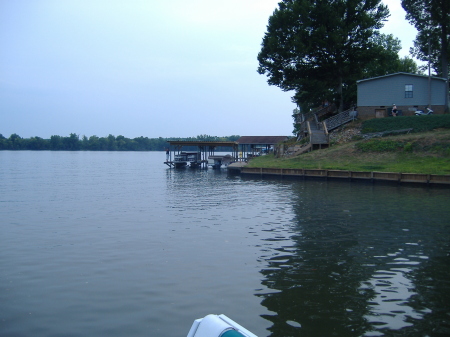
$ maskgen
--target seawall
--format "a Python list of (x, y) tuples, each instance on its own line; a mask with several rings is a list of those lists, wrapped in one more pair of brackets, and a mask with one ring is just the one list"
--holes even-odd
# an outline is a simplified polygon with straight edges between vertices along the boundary
[(373, 182), (380, 181), (399, 183), (408, 183), (434, 185), (441, 185), (450, 187), (450, 175), (419, 174), (415, 173), (378, 172), (353, 171), (341, 170), (309, 169), (263, 168), (235, 167), (229, 164), (228, 169), (231, 173), (237, 173), (243, 175), (265, 177), (271, 177), (308, 178), (335, 179), (354, 181), (369, 181)]

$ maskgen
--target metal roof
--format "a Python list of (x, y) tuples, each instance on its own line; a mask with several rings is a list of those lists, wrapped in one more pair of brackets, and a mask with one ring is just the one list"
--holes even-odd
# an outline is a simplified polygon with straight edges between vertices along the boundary
[(189, 146), (210, 146), (217, 147), (221, 146), (226, 147), (233, 147), (237, 146), (237, 142), (229, 141), (230, 142), (216, 141), (175, 141), (169, 140), (171, 141), (167, 141), (170, 145)]
[[(359, 80), (356, 82), (358, 83), (384, 78), (401, 75), (413, 76), (415, 77), (428, 78), (428, 75), (415, 74), (403, 72), (397, 72), (399, 73), (394, 73), (376, 77)], [(430, 77), (433, 79), (443, 80), (446, 81), (446, 79), (444, 78), (432, 76)]]
[(236, 141), (221, 142), (219, 141), (179, 141), (171, 140), (167, 141), (170, 145), (181, 146), (201, 146), (220, 147), (218, 146), (225, 147), (234, 147), (240, 144), (265, 145), (272, 145), (277, 144), (288, 139), (288, 136), (242, 136)]
[(265, 145), (272, 145), (277, 144), (288, 139), (288, 137), (286, 136), (241, 136), (236, 142), (240, 144), (244, 144)]

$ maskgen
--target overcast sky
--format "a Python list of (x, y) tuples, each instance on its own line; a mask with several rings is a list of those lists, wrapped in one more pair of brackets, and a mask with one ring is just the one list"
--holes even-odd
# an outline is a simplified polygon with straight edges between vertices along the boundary
[[(293, 94), (268, 85), (265, 76), (257, 74), (258, 63), (256, 59), (269, 17), (277, 6), (279, 0), (174, 0), (166, 1), (144, 0), (0, 0), (0, 133), (7, 137), (14, 133), (24, 138), (35, 136), (48, 138), (52, 135), (67, 136), (71, 133), (89, 136), (122, 135), (129, 138), (140, 137), (193, 137), (204, 134), (216, 136), (243, 135), (292, 135), (292, 111), (295, 107), (290, 98)], [(401, 56), (406, 56), (416, 34), (415, 29), (407, 23), (399, 1), (389, 0), (388, 4), (392, 15), (383, 32), (392, 34), (401, 39), (403, 48)]]

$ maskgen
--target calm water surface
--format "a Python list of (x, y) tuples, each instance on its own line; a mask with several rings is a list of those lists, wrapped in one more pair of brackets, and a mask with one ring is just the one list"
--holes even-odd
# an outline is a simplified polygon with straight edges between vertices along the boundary
[(186, 336), (193, 320), (211, 313), (224, 313), (261, 337), (315, 336), (445, 336), (450, 334), (450, 189), (371, 185), (347, 182), (259, 180), (228, 176), (226, 171), (169, 169), (163, 164), (165, 153), (131, 152), (62, 152), (0, 151), (0, 336)]

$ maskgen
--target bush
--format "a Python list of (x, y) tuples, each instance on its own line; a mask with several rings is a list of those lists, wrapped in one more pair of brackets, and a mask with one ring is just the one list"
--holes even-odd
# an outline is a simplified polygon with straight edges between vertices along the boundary
[(376, 140), (372, 140), (365, 142), (360, 142), (355, 145), (357, 149), (363, 152), (391, 152), (396, 151), (403, 148), (403, 144), (396, 141), (388, 140), (384, 140), (374, 139)]
[(410, 143), (405, 144), (403, 148), (405, 152), (413, 152), (413, 143), (409, 142)]
[(362, 133), (382, 132), (385, 131), (405, 129), (412, 128), (414, 132), (430, 131), (439, 128), (450, 128), (450, 113), (445, 115), (414, 116), (400, 117), (378, 118), (364, 121), (362, 127)]
[(434, 153), (439, 153), (446, 154), (449, 152), (450, 148), (450, 144), (446, 143), (438, 142), (436, 142), (431, 145), (432, 146), (424, 147), (425, 152), (426, 151), (428, 151)]

